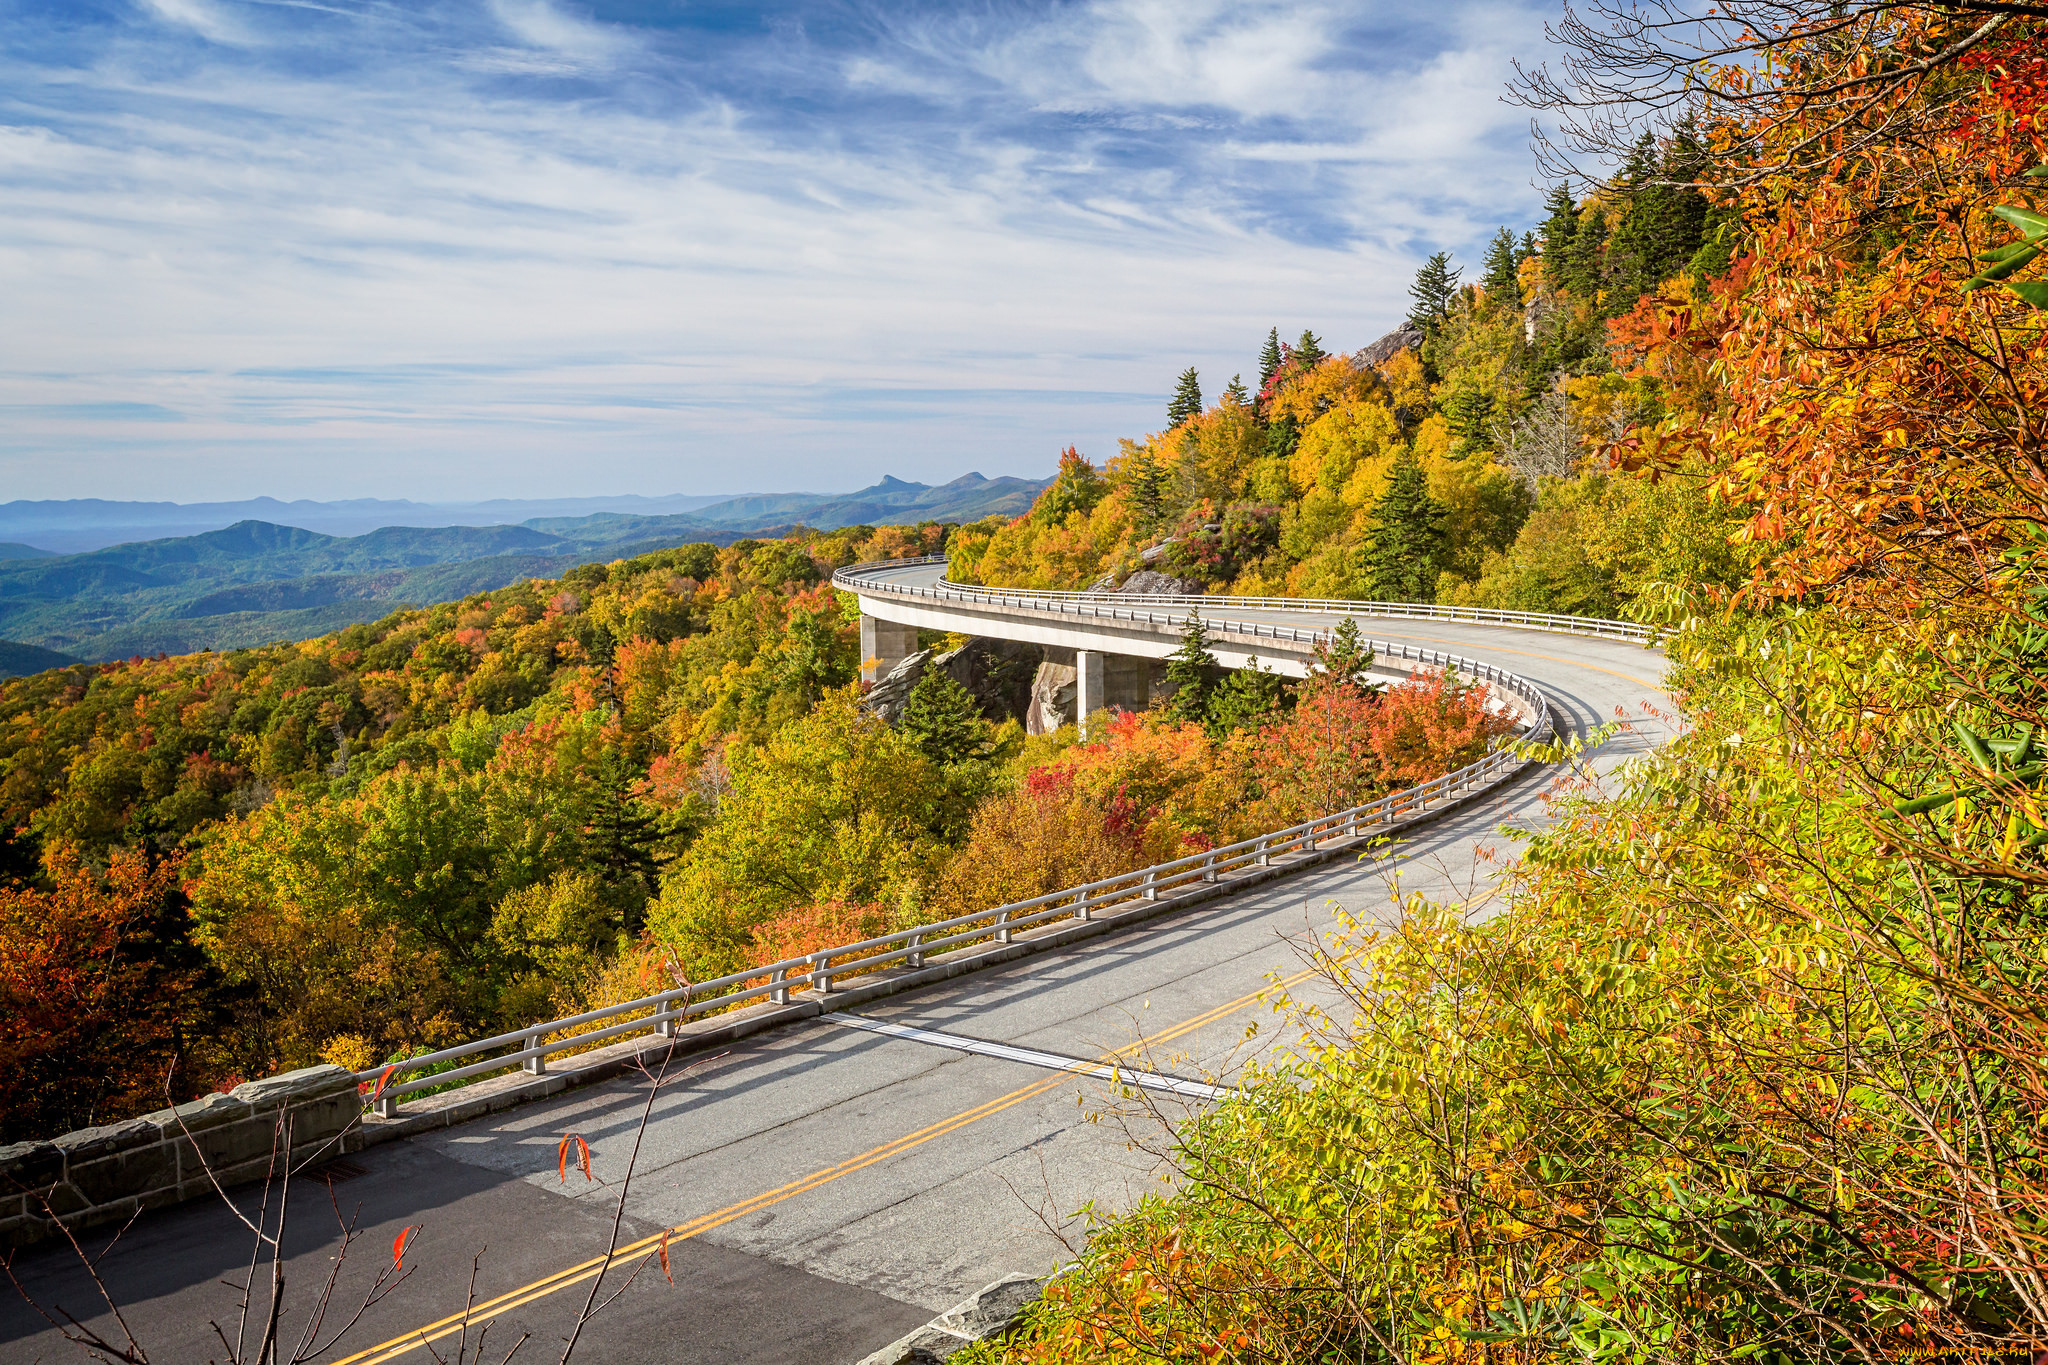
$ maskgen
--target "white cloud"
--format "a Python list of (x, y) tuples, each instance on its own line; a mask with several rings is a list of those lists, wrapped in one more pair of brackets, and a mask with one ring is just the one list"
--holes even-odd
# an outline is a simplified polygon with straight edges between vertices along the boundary
[(579, 63), (600, 64), (614, 60), (628, 45), (619, 32), (556, 5), (549, 0), (490, 0), (490, 9), (499, 23), (522, 43)]
[(770, 98), (737, 90), (681, 101), (527, 98), (449, 63), (450, 49), (500, 71), (653, 70), (657, 50), (561, 6), (496, 0), (482, 23), (417, 56), (401, 50), (345, 80), (269, 67), (231, 54), (171, 77), (148, 46), (110, 44), (88, 71), (48, 76), (0, 56), (0, 82), (67, 112), (0, 130), (0, 287), (11, 317), (0, 342), (0, 479), (17, 496), (465, 495), (476, 492), (852, 487), (876, 477), (1046, 471), (1068, 440), (1099, 456), (1158, 422), (1174, 374), (1194, 362), (1211, 390), (1247, 368), (1268, 325), (1356, 347), (1397, 322), (1421, 247), (1481, 240), (1505, 203), (1527, 198), (1527, 162), (1501, 134), (1517, 120), (1491, 101), (1504, 63), (1495, 47), (1467, 44), (1363, 75), (1339, 61), (1332, 16), (1319, 10), (1099, 3), (1072, 24), (986, 34), (964, 25), (901, 29), (869, 54), (815, 53), (800, 71), (788, 45), (760, 59), (779, 89), (896, 91), (959, 110), (899, 126), (785, 118)]
[(253, 42), (253, 37), (241, 20), (224, 7), (209, 0), (140, 0), (141, 8), (165, 22), (189, 29), (214, 43), (231, 46), (247, 46)]

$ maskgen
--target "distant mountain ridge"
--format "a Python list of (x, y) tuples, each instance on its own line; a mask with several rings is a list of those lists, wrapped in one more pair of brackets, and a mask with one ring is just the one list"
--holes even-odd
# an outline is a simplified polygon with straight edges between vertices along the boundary
[(690, 513), (647, 515), (607, 511), (576, 517), (536, 517), (517, 525), (386, 526), (347, 537), (252, 518), (194, 535), (125, 543), (76, 554), (0, 560), (0, 639), (55, 652), (58, 663), (249, 645), (310, 636), (379, 617), (398, 607), (452, 600), (530, 577), (555, 577), (583, 562), (618, 559), (696, 540), (723, 544), (804, 524), (820, 529), (1023, 514), (1048, 482), (968, 474), (940, 487), (889, 479), (844, 497), (792, 494), (729, 499)]
[[(22, 541), (21, 547), (68, 555), (130, 542), (196, 535), (251, 520), (349, 537), (385, 527), (510, 524), (539, 517), (580, 517), (609, 512), (637, 515), (674, 515), (730, 500), (731, 494), (708, 495), (628, 496), (528, 500), (508, 499), (439, 504), (398, 499), (300, 500), (286, 501), (267, 497), (214, 503), (131, 502), (99, 499), (19, 500), (0, 504), (0, 541)], [(826, 495), (797, 494), (798, 498), (820, 498)]]

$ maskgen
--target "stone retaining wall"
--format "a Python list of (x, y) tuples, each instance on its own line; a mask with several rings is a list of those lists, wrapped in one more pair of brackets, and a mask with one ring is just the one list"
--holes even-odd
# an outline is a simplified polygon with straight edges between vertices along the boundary
[(126, 1220), (137, 1212), (212, 1193), (214, 1180), (224, 1187), (270, 1176), (288, 1130), (292, 1168), (340, 1154), (344, 1137), (363, 1113), (355, 1075), (341, 1067), (319, 1066), (241, 1084), (228, 1094), (217, 1094), (121, 1123), (69, 1133), (59, 1138), (0, 1147), (0, 1247), (20, 1247), (56, 1234), (51, 1210), (73, 1231)]

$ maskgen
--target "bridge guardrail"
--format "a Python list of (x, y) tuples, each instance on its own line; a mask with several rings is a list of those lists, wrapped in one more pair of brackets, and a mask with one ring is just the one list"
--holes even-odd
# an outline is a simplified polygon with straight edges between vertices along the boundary
[[(1451, 621), (1618, 639), (1648, 645), (1658, 637), (1655, 628), (1639, 623), (1557, 614), (1355, 599), (1306, 599), (1239, 596), (1122, 593), (1051, 590), (1004, 590), (955, 583), (943, 577), (933, 587), (893, 584), (870, 577), (881, 571), (947, 562), (944, 555), (861, 564), (834, 572), (834, 585), (850, 591), (883, 591), (980, 604), (1043, 608), (1048, 603), (1115, 603), (1194, 607), (1202, 610), (1240, 608), (1324, 615), (1337, 614)], [(1218, 622), (1204, 614), (1209, 625)]]
[[(377, 1085), (373, 1106), (380, 1116), (392, 1118), (405, 1095), (516, 1067), (544, 1075), (547, 1057), (638, 1032), (673, 1037), (681, 1022), (764, 999), (784, 1005), (797, 990), (830, 995), (836, 979), (898, 964), (922, 968), (928, 957), (984, 940), (1008, 943), (1017, 931), (1070, 915), (1085, 920), (1102, 907), (1137, 900), (1156, 900), (1161, 892), (1197, 881), (1209, 883), (1238, 868), (1269, 865), (1274, 855), (1314, 850), (1324, 841), (1398, 829), (1426, 817), (1434, 809), (1512, 775), (1528, 760), (1507, 746), (1451, 773), (1353, 807), (1245, 840), (1004, 905), (806, 954), (591, 1011), (547, 1021), (356, 1073), (359, 1081)], [(1400, 656), (1459, 670), (1504, 687), (1530, 707), (1524, 737), (1542, 738), (1551, 727), (1548, 698), (1533, 682), (1490, 664), (1414, 647), (1367, 641), (1373, 648), (1403, 651)], [(1330, 633), (1287, 630), (1297, 640), (1327, 639)], [(431, 1069), (452, 1062), (464, 1063), (442, 1072)], [(567, 1033), (594, 1024), (604, 1025), (587, 1032)], [(892, 567), (929, 561), (892, 561)]]

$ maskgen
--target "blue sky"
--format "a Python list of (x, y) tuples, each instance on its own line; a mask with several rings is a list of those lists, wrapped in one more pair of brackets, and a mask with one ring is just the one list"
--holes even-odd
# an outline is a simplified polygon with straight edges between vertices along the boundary
[(1158, 425), (1177, 372), (1195, 364), (1211, 397), (1254, 360), (1268, 326), (1355, 349), (1394, 326), (1419, 259), (1441, 246), (1471, 263), (1497, 224), (1534, 221), (1526, 115), (1498, 100), (1513, 56), (1541, 58), (1544, 7), (1484, 0), (1334, 4), (1129, 0), (1074, 4), (703, 4), (629, 0), (0, 0), (0, 498), (468, 497), (854, 488), (886, 473), (938, 482), (965, 472), (1044, 474), (1067, 442), (1098, 458)]

